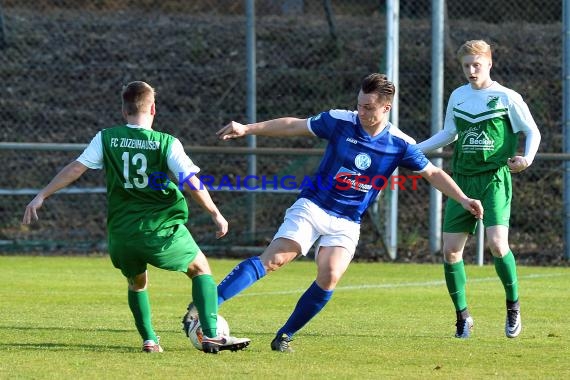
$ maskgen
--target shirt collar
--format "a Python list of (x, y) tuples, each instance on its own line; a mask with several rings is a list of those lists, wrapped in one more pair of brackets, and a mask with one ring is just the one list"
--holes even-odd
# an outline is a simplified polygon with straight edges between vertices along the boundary
[(140, 125), (132, 124), (128, 124), (127, 122), (126, 126), (130, 128), (138, 128), (150, 130), (153, 128), (147, 127), (149, 128)]

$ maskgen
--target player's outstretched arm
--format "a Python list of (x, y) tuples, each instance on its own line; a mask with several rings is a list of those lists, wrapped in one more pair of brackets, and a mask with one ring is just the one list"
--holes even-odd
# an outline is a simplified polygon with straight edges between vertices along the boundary
[(460, 203), (462, 207), (474, 215), (478, 219), (482, 219), (484, 211), (481, 202), (478, 200), (467, 197), (451, 177), (443, 170), (430, 163), (423, 172), (420, 173), (428, 182), (444, 194)]
[(451, 143), (457, 139), (457, 135), (451, 134), (446, 130), (442, 130), (437, 133), (426, 140), (417, 144), (417, 148), (421, 150), (422, 152), (426, 153), (447, 145)]
[(219, 139), (224, 140), (237, 138), (249, 135), (274, 136), (276, 137), (281, 136), (314, 136), (309, 130), (307, 123), (307, 119), (301, 119), (289, 117), (286, 117), (257, 123), (249, 124), (243, 124), (233, 121), (222, 128), (216, 133)]
[(77, 161), (73, 161), (61, 170), (49, 183), (46, 187), (41, 190), (31, 202), (27, 205), (22, 222), (24, 224), (28, 224), (38, 220), (37, 210), (42, 207), (44, 200), (59, 190), (67, 186), (79, 178), (88, 168), (88, 167)]
[(188, 192), (195, 202), (196, 202), (211, 215), (212, 219), (217, 226), (216, 237), (218, 239), (226, 235), (228, 231), (228, 223), (219, 210), (213, 201), (206, 187), (203, 185), (198, 177), (194, 175), (189, 180), (191, 186), (188, 186)]

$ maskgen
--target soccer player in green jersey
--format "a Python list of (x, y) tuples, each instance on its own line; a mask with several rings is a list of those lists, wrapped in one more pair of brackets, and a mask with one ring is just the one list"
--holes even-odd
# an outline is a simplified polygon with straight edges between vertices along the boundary
[[(485, 210), (483, 221), (489, 248), (493, 256), (496, 271), (504, 287), (506, 295), (506, 314), (505, 333), (508, 338), (516, 338), (522, 329), (515, 258), (509, 246), (508, 238), (512, 191), (511, 173), (521, 172), (531, 165), (540, 144), (540, 133), (526, 103), (518, 93), (499, 84), (491, 79), (492, 54), (490, 45), (481, 40), (466, 41), (456, 53), (468, 83), (454, 90), (450, 96), (447, 107), (443, 129), (417, 146), (425, 152), (442, 147), (456, 140), (452, 162), (453, 178), (468, 197), (480, 199)], [(456, 338), (469, 338), (473, 325), (473, 320), (468, 310), (465, 291), (466, 277), (463, 259), (463, 252), (469, 234), (474, 234), (477, 221), (456, 202), (450, 198), (446, 204), (443, 229), (443, 244), (444, 270), (447, 287), (456, 310)], [(519, 132), (525, 135), (525, 155), (516, 155)]]
[[(193, 200), (209, 213), (217, 227), (216, 237), (221, 238), (227, 233), (228, 223), (216, 206), (206, 189), (195, 174), (200, 170), (186, 154), (179, 140), (169, 134), (153, 130), (152, 126), (156, 110), (154, 89), (145, 82), (136, 81), (124, 86), (122, 93), (122, 111), (127, 123), (100, 131), (81, 155), (58, 173), (44, 189), (27, 205), (23, 219), (25, 225), (38, 219), (37, 211), (49, 196), (75, 181), (88, 169), (105, 169), (108, 206), (107, 221), (109, 253), (113, 264), (128, 280), (128, 303), (134, 318), (136, 327), (143, 340), (143, 352), (163, 352), (151, 322), (151, 310), (147, 288), (148, 281), (147, 264), (166, 270), (183, 272), (192, 280), (192, 300), (198, 308), (200, 321), (204, 335), (202, 346), (204, 352), (217, 353), (221, 350), (241, 350), (249, 344), (249, 339), (217, 335), (217, 289), (206, 257), (197, 245), (185, 225), (188, 218), (188, 208), (184, 196), (179, 189), (185, 186)], [(168, 179), (167, 172), (171, 172), (179, 181), (178, 186)]]

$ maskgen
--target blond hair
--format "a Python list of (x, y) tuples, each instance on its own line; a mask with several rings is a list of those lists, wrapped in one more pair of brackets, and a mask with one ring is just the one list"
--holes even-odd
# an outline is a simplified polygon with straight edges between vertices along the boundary
[(458, 50), (456, 54), (457, 59), (460, 61), (464, 56), (469, 55), (482, 55), (487, 56), (492, 61), (492, 52), (491, 47), (488, 43), (483, 40), (469, 40), (464, 43)]
[(132, 81), (122, 88), (122, 108), (126, 115), (137, 115), (149, 110), (154, 102), (155, 94), (155, 90), (148, 84), (142, 81)]

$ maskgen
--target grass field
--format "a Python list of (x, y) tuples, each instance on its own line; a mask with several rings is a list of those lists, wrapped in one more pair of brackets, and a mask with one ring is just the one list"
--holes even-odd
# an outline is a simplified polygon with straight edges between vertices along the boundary
[[(246, 351), (206, 355), (194, 349), (181, 331), (180, 319), (189, 300), (190, 284), (183, 275), (150, 268), (150, 292), (155, 326), (166, 352), (160, 355), (144, 354), (127, 305), (126, 282), (106, 257), (0, 257), (0, 379), (137, 379), (141, 378), (284, 379), (460, 379), (543, 379), (570, 378), (570, 326), (568, 322), (570, 270), (566, 268), (519, 267), (523, 331), (517, 340), (504, 337), (504, 293), (492, 266), (468, 266), (468, 298), (475, 323), (474, 335), (468, 341), (453, 338), (455, 316), (446, 290), (441, 265), (412, 264), (353, 263), (326, 308), (296, 336), (293, 345), (295, 352), (287, 354), (271, 352), (269, 344), (275, 332), (285, 321), (301, 293), (314, 279), (315, 265), (307, 260), (294, 263), (258, 283), (238, 297), (223, 305), (219, 311), (229, 322), (233, 335), (251, 337), (252, 343)], [(210, 260), (216, 279), (220, 280), (237, 262), (232, 260)]]

